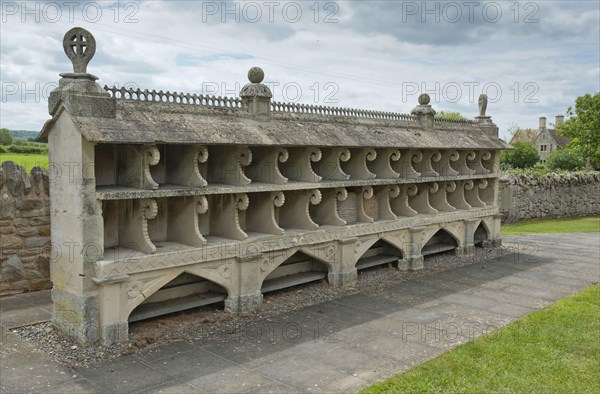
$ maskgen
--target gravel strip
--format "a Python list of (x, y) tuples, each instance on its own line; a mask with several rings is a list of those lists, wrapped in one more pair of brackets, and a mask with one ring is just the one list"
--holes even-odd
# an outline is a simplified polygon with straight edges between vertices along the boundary
[(260, 319), (271, 318), (281, 314), (305, 307), (356, 293), (377, 294), (389, 286), (405, 281), (430, 275), (434, 273), (472, 264), (484, 264), (492, 262), (500, 256), (510, 252), (504, 248), (488, 249), (477, 248), (473, 256), (458, 256), (450, 252), (427, 256), (424, 263), (425, 269), (418, 271), (399, 271), (393, 268), (376, 267), (359, 272), (357, 284), (342, 288), (331, 286), (324, 280), (266, 294), (262, 304), (254, 311), (235, 314), (226, 313), (221, 309), (214, 307), (205, 307), (176, 313), (130, 324), (130, 341), (108, 346), (90, 344), (82, 345), (61, 334), (53, 328), (50, 322), (31, 325), (14, 329), (13, 332), (60, 363), (71, 368), (88, 366), (123, 355), (135, 353), (140, 350), (154, 348), (173, 341), (190, 340), (207, 340), (216, 333), (234, 332), (241, 327), (248, 326)]

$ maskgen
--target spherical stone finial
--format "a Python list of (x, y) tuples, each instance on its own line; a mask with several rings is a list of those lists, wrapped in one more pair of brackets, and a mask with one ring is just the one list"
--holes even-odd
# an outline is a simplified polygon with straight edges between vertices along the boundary
[(260, 83), (263, 81), (264, 77), (264, 71), (259, 67), (252, 67), (248, 72), (248, 78), (251, 83)]
[(418, 101), (420, 105), (428, 105), (430, 101), (430, 97), (428, 94), (424, 93), (425, 94), (421, 94), (418, 98)]
[(73, 69), (75, 73), (86, 73), (88, 64), (94, 55), (96, 50), (96, 44), (94, 36), (88, 30), (78, 27), (74, 27), (65, 34), (63, 41), (63, 48), (67, 56), (71, 61), (73, 65)]

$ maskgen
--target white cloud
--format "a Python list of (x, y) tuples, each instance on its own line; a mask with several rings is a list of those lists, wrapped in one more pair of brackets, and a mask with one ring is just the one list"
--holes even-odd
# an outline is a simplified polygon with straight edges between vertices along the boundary
[[(296, 87), (301, 87), (300, 101), (407, 113), (416, 103), (418, 92), (408, 96), (402, 92), (413, 86), (426, 87), (438, 94), (433, 103), (437, 110), (458, 111), (469, 117), (477, 114), (476, 100), (484, 85), (500, 87), (502, 94), (498, 102), (490, 103), (487, 110), (504, 132), (513, 122), (523, 127), (537, 127), (537, 117), (564, 114), (578, 95), (599, 91), (599, 6), (597, 2), (480, 2), (478, 10), (498, 6), (502, 8), (502, 17), (493, 24), (475, 12), (473, 21), (469, 21), (464, 8), (462, 18), (454, 23), (447, 22), (449, 14), (440, 15), (440, 22), (436, 23), (432, 14), (425, 15), (427, 22), (421, 23), (423, 9), (407, 16), (411, 6), (422, 7), (423, 2), (353, 1), (320, 2), (318, 15), (313, 2), (281, 1), (273, 10), (273, 22), (269, 21), (268, 7), (265, 2), (173, 2), (150, 1), (138, 3), (122, 2), (117, 16), (111, 3), (82, 2), (73, 11), (74, 20), (70, 23), (66, 5), (59, 21), (50, 24), (43, 12), (48, 3), (39, 2), (39, 24), (32, 14), (22, 15), (21, 2), (3, 2), (0, 32), (2, 94), (1, 127), (39, 130), (48, 117), (44, 93), (59, 80), (58, 73), (71, 71), (71, 65), (62, 51), (62, 36), (71, 26), (82, 26), (95, 34), (98, 50), (87, 69), (100, 77), (100, 84), (119, 84), (134, 83), (142, 88), (190, 92), (218, 88), (217, 94), (232, 94), (246, 83), (246, 71), (256, 64), (266, 71), (266, 80), (278, 85), (273, 88), (277, 100), (296, 97)], [(260, 6), (262, 16), (255, 24), (247, 20), (251, 15), (250, 3)], [(102, 18), (91, 24), (95, 4), (102, 4)], [(302, 17), (292, 21), (296, 3), (302, 7)], [(432, 10), (438, 4), (441, 11), (449, 2), (427, 2)], [(477, 83), (470, 98), (467, 83)], [(519, 7), (518, 22), (510, 5)], [(523, 23), (527, 15), (539, 23)], [(134, 23), (124, 23), (127, 16), (138, 20)], [(455, 97), (457, 85), (462, 89), (460, 97)], [(337, 23), (323, 23), (327, 16)]]

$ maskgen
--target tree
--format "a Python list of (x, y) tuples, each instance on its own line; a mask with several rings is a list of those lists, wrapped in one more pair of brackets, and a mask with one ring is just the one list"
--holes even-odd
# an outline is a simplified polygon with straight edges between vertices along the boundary
[(539, 160), (539, 155), (536, 148), (531, 143), (521, 142), (514, 142), (512, 150), (503, 151), (501, 155), (501, 162), (505, 167), (508, 166), (512, 168), (528, 168), (536, 164)]
[(573, 151), (569, 149), (561, 149), (552, 151), (546, 159), (546, 166), (551, 170), (562, 170), (573, 171), (583, 167), (584, 163), (583, 158)]
[(435, 114), (436, 119), (437, 118), (441, 118), (459, 120), (468, 120), (463, 115), (458, 112), (442, 111), (441, 111)]
[(3, 128), (1, 129), (0, 130), (0, 145), (11, 145), (13, 142), (13, 138), (11, 133), (8, 129), (4, 128)]
[(586, 94), (577, 98), (575, 104), (575, 109), (568, 107), (567, 114), (570, 118), (558, 126), (557, 133), (570, 139), (568, 146), (574, 152), (592, 163), (600, 164), (600, 91), (594, 95)]

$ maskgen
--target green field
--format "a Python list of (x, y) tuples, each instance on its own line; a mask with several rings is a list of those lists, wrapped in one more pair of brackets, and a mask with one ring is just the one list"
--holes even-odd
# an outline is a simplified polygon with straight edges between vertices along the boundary
[(598, 393), (600, 378), (600, 286), (596, 285), (564, 299), (542, 310), (535, 312), (492, 333), (462, 345), (405, 373), (365, 389), (361, 393)]
[(21, 166), (25, 167), (26, 171), (29, 173), (34, 166), (40, 166), (46, 168), (48, 167), (48, 155), (42, 154), (32, 154), (10, 153), (0, 153), (0, 164), (6, 161), (12, 161)]
[(600, 217), (596, 216), (591, 216), (589, 217), (557, 219), (549, 219), (529, 221), (507, 225), (503, 225), (501, 228), (501, 235), (512, 235), (534, 233), (552, 233), (575, 232), (600, 232)]

